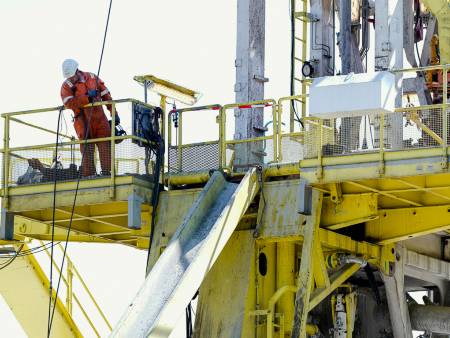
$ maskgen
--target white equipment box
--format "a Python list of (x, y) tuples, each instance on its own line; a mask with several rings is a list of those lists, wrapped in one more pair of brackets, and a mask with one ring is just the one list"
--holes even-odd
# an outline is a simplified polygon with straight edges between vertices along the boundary
[(380, 72), (355, 74), (353, 73), (346, 75), (322, 77), (314, 79), (309, 91), (310, 116), (322, 118), (335, 118), (342, 117), (359, 116), (376, 113), (393, 113), (395, 108), (395, 101), (398, 91), (395, 84), (395, 75), (390, 72), (384, 71)]

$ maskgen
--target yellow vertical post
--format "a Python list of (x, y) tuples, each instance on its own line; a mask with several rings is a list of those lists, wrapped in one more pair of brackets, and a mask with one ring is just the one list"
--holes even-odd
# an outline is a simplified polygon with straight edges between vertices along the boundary
[(3, 194), (4, 198), (3, 199), (2, 208), (7, 208), (8, 206), (8, 193), (9, 171), (10, 161), (9, 154), (10, 129), (10, 120), (8, 115), (6, 115), (5, 118), (4, 125), (5, 123), (4, 130), (4, 144), (3, 149), (4, 153), (3, 154), (4, 157), (3, 162), (3, 180), (2, 184), (3, 188)]
[(226, 108), (222, 107), (220, 111), (221, 133), (221, 138), (222, 158), (222, 166), (225, 167), (226, 167), (227, 163), (226, 162)]
[[(257, 309), (267, 309), (269, 305), (269, 301), (276, 289), (276, 243), (265, 243), (259, 248), (256, 262), (257, 270)], [(266, 325), (257, 325), (257, 337), (264, 337), (269, 334), (266, 332)], [(267, 262), (265, 274), (263, 275), (261, 270), (263, 254)], [(263, 324), (263, 322), (259, 319), (258, 324)]]
[[(167, 97), (162, 95), (160, 97), (160, 108), (162, 109), (161, 122), (161, 136), (163, 140), (165, 140), (166, 130), (166, 126), (165, 117), (166, 111)], [(161, 167), (161, 173), (158, 173), (156, 174), (161, 176), (162, 183), (163, 181), (164, 183), (164, 162)]]
[(319, 230), (320, 221), (322, 206), (322, 192), (313, 189), (312, 198), (312, 215), (306, 217), (306, 224), (304, 227), (304, 237), (303, 242), (300, 268), (298, 282), (298, 290), (296, 294), (295, 303), (294, 324), (292, 330), (292, 338), (306, 338), (306, 332), (308, 312), (311, 293), (313, 285), (313, 257), (312, 253), (314, 249), (314, 241), (317, 235), (316, 234)]
[[(94, 168), (97, 168), (98, 158), (97, 150), (96, 152), (94, 148), (94, 155), (93, 153), (94, 159)], [(95, 143), (94, 146), (95, 148)]]
[(443, 151), (442, 168), (446, 169), (448, 166), (447, 150), (448, 142), (448, 113), (447, 104), (448, 98), (447, 100), (448, 88), (448, 68), (446, 64), (443, 68), (443, 91), (442, 96), (443, 94), (442, 103), (442, 110), (443, 122), (442, 120), (443, 128)]
[(116, 110), (115, 103), (112, 103), (111, 116), (111, 143), (110, 141), (111, 147), (111, 169), (110, 176), (111, 174), (110, 185), (110, 197), (114, 199), (115, 193), (115, 141), (115, 130)]
[(381, 175), (384, 174), (384, 145), (385, 125), (385, 117), (384, 113), (381, 113), (380, 118), (380, 124), (379, 129), (380, 127), (379, 136), (379, 141), (380, 155), (379, 172)]
[(317, 172), (317, 176), (319, 179), (322, 178), (323, 170), (323, 121), (324, 120), (320, 119), (318, 124), (319, 132), (319, 136), (318, 153), (318, 164), (319, 166)]
[[(172, 136), (173, 118), (173, 114), (177, 114), (175, 113), (171, 114), (168, 114), (167, 127), (167, 149), (168, 153), (170, 152), (170, 148), (172, 145)], [(170, 173), (170, 168), (169, 171)], [(169, 174), (168, 176), (170, 176)], [(169, 181), (168, 183), (170, 183)], [(168, 165), (169, 167), (169, 164)], [(164, 173), (164, 170), (163, 171)], [(170, 187), (170, 184), (169, 185)]]
[(179, 170), (181, 173), (183, 169), (182, 162), (183, 159), (182, 154), (182, 129), (183, 123), (182, 119), (183, 117), (183, 113), (181, 113), (179, 114), (178, 129), (178, 149), (177, 153), (178, 157)]
[(283, 108), (282, 101), (280, 100), (278, 101), (277, 114), (277, 121), (278, 147), (278, 155), (277, 159), (279, 163), (280, 162), (282, 161), (282, 114)]
[[(277, 245), (277, 290), (284, 286), (290, 286), (295, 284), (295, 278), (294, 274), (295, 268), (295, 244), (292, 242), (279, 242)], [(294, 316), (294, 294), (290, 292), (286, 292), (281, 298), (278, 303), (278, 312), (282, 314), (284, 323), (280, 323), (280, 325), (284, 325), (286, 334), (290, 334)]]
[(278, 111), (276, 102), (273, 102), (272, 110), (273, 128), (273, 160), (275, 163), (278, 159), (278, 115), (277, 111)]
[(222, 144), (223, 140), (222, 119), (222, 109), (219, 109), (217, 119), (217, 121), (219, 124), (218, 149), (218, 154), (219, 168), (223, 169), (222, 168), (224, 167), (223, 156), (223, 149)]
[(70, 315), (72, 315), (73, 295), (73, 265), (72, 261), (68, 258), (67, 259), (67, 285), (66, 306), (68, 311)]

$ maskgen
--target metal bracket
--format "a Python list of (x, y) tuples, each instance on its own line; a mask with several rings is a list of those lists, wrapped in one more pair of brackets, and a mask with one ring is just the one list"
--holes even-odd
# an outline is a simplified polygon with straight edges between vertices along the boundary
[(304, 215), (311, 215), (312, 209), (312, 187), (308, 185), (308, 183), (306, 180), (300, 179), (300, 183), (298, 188), (297, 199), (298, 213)]
[(381, 47), (381, 51), (390, 52), (391, 52), (392, 48), (391, 49), (391, 44), (388, 40), (387, 42), (382, 42)]
[(145, 200), (134, 192), (128, 196), (128, 228), (133, 229), (137, 229), (135, 230), (141, 229), (141, 222), (142, 224), (141, 215), (141, 206), (143, 202)]
[(14, 214), (10, 212), (7, 211), (6, 208), (2, 208), (1, 211), (0, 235), (0, 239), (5, 240), (13, 240), (14, 236)]
[(258, 75), (254, 74), (256, 75), (253, 75), (253, 79), (258, 82), (265, 83), (265, 82), (269, 82), (269, 78), (262, 76)]
[(263, 126), (253, 126), (253, 129), (260, 132), (267, 132), (268, 130), (268, 128)]
[(332, 202), (336, 204), (340, 204), (342, 201), (342, 193), (341, 184), (339, 183), (335, 183), (330, 185), (330, 193)]
[(390, 244), (386, 245), (381, 246), (381, 255), (380, 259), (379, 266), (381, 270), (385, 275), (392, 276), (393, 274), (393, 269), (395, 261), (395, 257), (396, 253), (395, 248), (395, 244)]

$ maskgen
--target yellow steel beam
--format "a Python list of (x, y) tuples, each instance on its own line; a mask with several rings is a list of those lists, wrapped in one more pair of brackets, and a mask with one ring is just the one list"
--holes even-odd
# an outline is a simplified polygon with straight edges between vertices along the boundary
[(313, 291), (311, 295), (311, 298), (309, 302), (309, 306), (308, 311), (310, 311), (328, 296), (332, 292), (341, 285), (350, 277), (361, 268), (361, 264), (351, 264), (342, 269), (343, 270), (337, 272), (330, 277), (330, 286), (325, 288), (319, 288)]
[(406, 199), (387, 192), (370, 187), (363, 184), (351, 181), (347, 181), (346, 183), (354, 185), (358, 187), (363, 188), (368, 190), (393, 199), (398, 200), (412, 206), (422, 206), (422, 204), (409, 200)]
[[(126, 213), (116, 213), (118, 214), (106, 215), (86, 216), (73, 217), (72, 220), (73, 222), (77, 221), (88, 220), (94, 221), (107, 218), (123, 217), (127, 217), (129, 215)], [(66, 218), (64, 219), (55, 219), (55, 223), (69, 222), (71, 218)], [(52, 219), (47, 221), (43, 221), (42, 223), (47, 224), (51, 224), (53, 223)]]
[[(319, 229), (319, 238), (323, 248), (331, 250), (340, 250), (370, 259), (374, 259), (376, 260), (380, 259), (382, 246), (373, 243), (356, 241), (351, 239), (352, 238), (326, 229)], [(302, 242), (303, 240), (304, 230), (302, 229), (295, 234), (280, 236), (274, 236), (259, 238), (257, 242), (261, 243), (282, 242), (286, 241), (295, 242)]]
[(357, 224), (359, 224), (367, 222), (378, 218), (378, 215), (374, 216), (371, 216), (354, 219), (349, 221), (345, 222), (338, 223), (327, 226), (326, 228), (330, 230), (336, 230), (351, 226)]
[[(277, 289), (287, 285), (293, 285), (295, 282), (295, 257), (296, 259), (295, 243), (289, 242), (281, 242), (276, 245), (277, 252), (276, 273)], [(294, 294), (290, 293), (285, 293), (279, 301), (278, 312), (283, 313), (284, 327), (288, 329), (286, 331), (290, 333), (290, 327), (293, 321), (294, 315), (292, 304), (294, 303)]]
[(333, 230), (345, 227), (353, 224), (357, 224), (371, 218), (378, 216), (378, 196), (374, 193), (363, 193), (361, 194), (344, 194), (340, 199), (341, 203), (337, 204), (329, 197), (324, 197), (321, 219), (321, 227)]
[(314, 246), (312, 254), (313, 256), (313, 271), (315, 283), (317, 288), (325, 288), (330, 286), (330, 281), (328, 275), (327, 268), (325, 262), (324, 255), (320, 241), (319, 234), (317, 231), (316, 236), (314, 242)]
[[(416, 190), (421, 191), (428, 193), (445, 200), (448, 201), (450, 201), (450, 197), (442, 194), (435, 191), (433, 190), (437, 190), (430, 187), (421, 187), (417, 185), (402, 179), (395, 179), (398, 181)], [(450, 187), (443, 187), (448, 189)], [(440, 187), (441, 189), (443, 188), (441, 187)]]
[(313, 261), (311, 253), (314, 251), (314, 242), (317, 237), (316, 233), (320, 230), (319, 229), (322, 205), (322, 193), (315, 190), (314, 189), (312, 199), (312, 215), (307, 218), (304, 228), (304, 237), (299, 275), (298, 288), (295, 299), (295, 310), (292, 334), (292, 338), (306, 337), (306, 328), (311, 290), (313, 285)]
[[(27, 255), (16, 258), (11, 265), (1, 270), (0, 287), (0, 292), (26, 333), (31, 337), (41, 337), (46, 335), (47, 331), (47, 320), (49, 296), (49, 282), (47, 277), (39, 264), (33, 255)], [(56, 306), (55, 315), (52, 328), (52, 337), (82, 337), (82, 335), (69, 313), (60, 299), (57, 299)], [(29, 250), (28, 246), (24, 245), (23, 250)], [(53, 290), (53, 298), (55, 295), (55, 290)]]
[[(134, 233), (132, 230), (124, 228), (116, 231), (107, 231), (109, 232), (102, 231), (100, 227), (94, 231), (89, 228), (81, 227), (76, 223), (72, 223), (72, 229), (69, 240), (73, 241), (104, 242), (114, 243), (118, 240), (108, 237), (108, 236), (124, 234), (129, 236)], [(15, 216), (15, 233), (20, 235), (42, 240), (50, 240), (51, 236), (51, 224), (45, 224), (36, 220), (21, 216)], [(67, 227), (57, 223), (55, 223), (55, 241), (66, 240)]]
[(379, 211), (379, 218), (375, 220), (366, 223), (366, 236), (381, 244), (393, 243), (410, 238), (421, 236), (428, 234), (450, 229), (450, 205), (445, 205), (441, 206), (435, 206), (416, 208), (386, 209)]
[[(300, 176), (312, 184), (340, 182), (389, 177), (402, 177), (427, 174), (438, 174), (442, 173), (441, 161), (442, 157), (442, 148), (428, 148), (426, 149), (408, 149), (408, 151), (385, 151), (383, 156), (384, 162), (384, 174), (379, 173), (379, 166), (380, 156), (379, 152), (356, 154), (352, 155), (323, 157), (320, 162), (317, 158), (313, 159), (300, 160)], [(323, 174), (320, 178), (316, 176), (317, 167), (323, 165)], [(274, 168), (270, 172), (277, 172)]]
[[(79, 213), (73, 212), (73, 215), (75, 217), (91, 221), (91, 222), (95, 222), (110, 226), (111, 227), (121, 229), (122, 229), (123, 232), (124, 227), (120, 225), (110, 222), (106, 221), (101, 218), (96, 218), (85, 215)], [(56, 208), (56, 210), (65, 214), (70, 215), (72, 214), (72, 210), (67, 210), (63, 208)]]

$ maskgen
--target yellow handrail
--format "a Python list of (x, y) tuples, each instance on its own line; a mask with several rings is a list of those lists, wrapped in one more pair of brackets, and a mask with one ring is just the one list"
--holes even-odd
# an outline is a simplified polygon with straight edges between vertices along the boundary
[[(0, 152), (3, 156), (2, 179), (2, 193), (4, 206), (7, 207), (9, 196), (9, 188), (12, 182), (12, 164), (11, 157), (28, 159), (17, 153), (23, 151), (32, 151), (41, 150), (54, 151), (56, 147), (54, 143), (28, 145), (11, 147), (11, 136), (17, 135), (11, 131), (11, 122), (19, 123), (43, 132), (54, 135), (55, 131), (45, 127), (19, 119), (21, 116), (44, 113), (55, 111), (60, 111), (62, 107), (52, 107), (46, 108), (5, 113), (1, 115), (4, 119), (4, 137), (3, 148)], [(115, 150), (117, 140), (130, 140), (145, 144), (149, 142), (142, 138), (132, 135), (116, 137), (113, 127), (110, 136), (95, 139), (79, 140), (69, 135), (59, 134), (69, 140), (58, 144), (59, 149), (63, 151), (67, 150), (72, 151), (84, 143), (93, 144), (100, 142), (109, 142), (111, 151), (110, 191), (110, 196), (114, 198), (115, 192), (115, 177), (118, 168), (116, 164), (121, 163), (128, 159), (117, 158)], [(119, 100), (98, 102), (84, 106), (87, 108), (95, 106), (111, 105), (112, 124), (115, 125), (116, 109), (116, 105), (120, 103), (134, 103), (153, 109), (154, 107), (150, 105), (134, 99), (123, 99)], [(139, 159), (133, 158), (128, 160), (136, 163), (136, 173), (139, 173)]]
[[(96, 327), (89, 316), (76, 294), (73, 290), (73, 285), (72, 278), (76, 276), (82, 286), (84, 290), (88, 295), (91, 301), (94, 305), (107, 327), (112, 331), (112, 327), (109, 321), (104, 313), (101, 309), (92, 293), (86, 284), (84, 280), (78, 270), (73, 264), (72, 260), (66, 254), (67, 266), (67, 277), (63, 275), (60, 268), (55, 262), (55, 260), (52, 260), (52, 264), (55, 268), (58, 274), (61, 275), (61, 279), (66, 286), (67, 287), (66, 304), (69, 313), (72, 315), (72, 311), (73, 305), (72, 298), (77, 303), (81, 311), (91, 327), (98, 337), (101, 337)], [(43, 246), (48, 258), (52, 258), (48, 250), (43, 241), (39, 240), (39, 243)], [(60, 243), (57, 244), (58, 248), (64, 253), (64, 249)]]
[[(236, 103), (224, 105), (221, 110), (221, 114), (220, 121), (222, 134), (223, 132), (221, 151), (222, 158), (221, 162), (222, 164), (222, 168), (231, 169), (227, 167), (226, 158), (226, 147), (228, 144), (232, 145), (242, 143), (249, 143), (259, 141), (268, 140), (273, 139), (273, 157), (272, 161), (276, 163), (278, 156), (278, 148), (277, 150), (278, 142), (277, 138), (278, 136), (277, 130), (278, 128), (277, 102), (273, 99), (267, 99), (263, 100), (249, 102), (245, 103)], [(271, 107), (272, 109), (273, 135), (268, 136), (264, 136), (253, 138), (249, 138), (238, 140), (226, 140), (226, 120), (227, 111), (231, 109), (239, 108), (244, 107), (243, 109), (263, 108), (267, 107)]]

